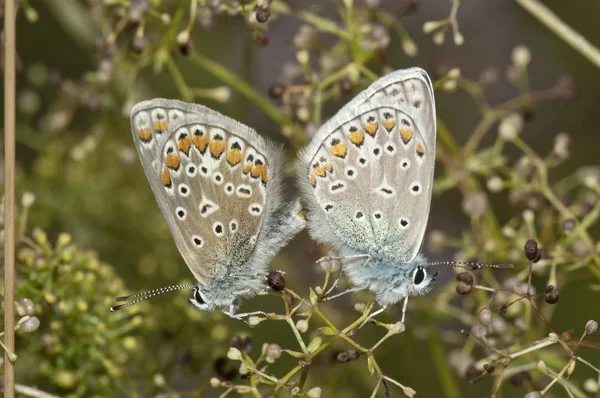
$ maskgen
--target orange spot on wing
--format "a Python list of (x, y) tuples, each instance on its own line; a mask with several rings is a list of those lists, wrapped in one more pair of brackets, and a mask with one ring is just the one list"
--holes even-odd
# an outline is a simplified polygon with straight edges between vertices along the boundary
[(324, 165), (324, 167), (328, 173), (332, 173), (333, 171), (333, 165), (329, 163), (328, 163)]
[(187, 155), (189, 155), (189, 151), (192, 143), (190, 137), (189, 139), (189, 135), (178, 141), (178, 149), (183, 152)]
[(376, 123), (366, 123), (364, 126), (365, 130), (372, 136), (374, 137), (378, 129), (378, 124)]
[(382, 120), (382, 123), (386, 130), (389, 132), (393, 129), (395, 125), (395, 121), (390, 119), (386, 120)]
[(347, 147), (345, 144), (341, 143), (335, 145), (330, 148), (330, 151), (333, 155), (344, 159), (347, 153)]
[(263, 173), (261, 175), (261, 180), (264, 185), (266, 185), (268, 180), (268, 169), (269, 168), (265, 167)]
[(161, 176), (161, 180), (164, 187), (170, 188), (172, 185), (170, 174), (168, 169), (164, 167)]
[(364, 140), (364, 133), (360, 131), (354, 131), (356, 132), (351, 132), (348, 136), (348, 137), (352, 143), (359, 147), (363, 144)]
[(227, 153), (227, 161), (229, 165), (233, 167), (237, 165), (241, 162), (242, 158), (242, 154), (240, 150), (236, 149), (229, 149)]
[(224, 141), (220, 140), (210, 140), (209, 144), (210, 152), (213, 158), (218, 159), (219, 159), (222, 154), (225, 150), (226, 144)]
[(409, 143), (413, 136), (413, 133), (411, 129), (409, 128), (403, 128), (400, 130), (400, 134), (402, 141), (405, 145)]
[(266, 184), (268, 178), (267, 171), (267, 167), (263, 164), (257, 164), (252, 168), (251, 172), (251, 176), (254, 178), (261, 178), (263, 183)]
[(325, 167), (317, 166), (318, 167), (313, 167), (314, 172), (316, 176), (321, 177), (325, 177), (327, 173)]
[(419, 157), (423, 157), (425, 153), (425, 149), (422, 143), (419, 142), (416, 146), (416, 152)]
[(197, 135), (193, 135), (192, 142), (201, 153), (204, 153), (207, 147), (209, 140), (207, 136), (205, 135), (201, 136)]
[(252, 163), (248, 163), (244, 165), (242, 169), (243, 174), (247, 174), (251, 172), (252, 170), (253, 165)]
[(177, 154), (172, 153), (167, 155), (165, 159), (165, 163), (167, 167), (174, 170), (178, 170), (180, 166), (181, 161), (179, 155)]
[(310, 174), (309, 179), (310, 184), (314, 187), (316, 187), (317, 182), (316, 177), (314, 174)]
[(142, 128), (138, 130), (137, 131), (138, 137), (144, 142), (150, 142), (152, 139), (152, 133), (150, 128)]
[(166, 120), (158, 120), (153, 123), (153, 129), (158, 132), (161, 132), (167, 129), (168, 125), (168, 121)]

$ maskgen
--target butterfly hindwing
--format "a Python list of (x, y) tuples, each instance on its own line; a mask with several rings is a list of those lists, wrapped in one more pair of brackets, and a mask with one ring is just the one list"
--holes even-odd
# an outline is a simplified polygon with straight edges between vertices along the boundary
[(415, 258), (421, 245), (428, 218), (432, 185), (435, 148), (435, 125), (432, 93), (428, 78), (415, 69), (393, 73), (379, 80), (360, 94), (319, 130), (311, 143), (301, 156), (299, 181), (310, 211), (308, 224), (313, 236), (320, 241), (332, 244), (343, 253), (364, 253), (397, 262), (410, 262)]
[[(265, 140), (248, 127), (207, 108), (174, 100), (157, 99), (140, 103), (133, 109), (131, 119), (132, 131), (138, 152), (156, 199), (178, 248), (195, 277), (201, 282), (208, 278), (215, 278), (226, 274), (263, 273), (266, 269), (266, 261), (255, 260), (264, 252), (261, 236), (268, 236), (270, 219), (279, 212), (282, 159), (281, 148)], [(164, 122), (158, 123), (156, 115), (166, 115)], [(301, 226), (285, 233), (292, 236)], [(248, 264), (253, 264), (252, 269), (247, 270)]]

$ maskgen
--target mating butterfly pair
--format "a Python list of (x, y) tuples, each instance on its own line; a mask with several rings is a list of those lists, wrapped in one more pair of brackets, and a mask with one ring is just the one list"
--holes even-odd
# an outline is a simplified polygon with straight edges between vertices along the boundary
[(411, 295), (423, 294), (432, 288), (436, 276), (429, 275), (424, 258), (419, 254), (429, 214), (434, 170), (436, 129), (434, 96), (431, 82), (426, 72), (418, 67), (391, 73), (378, 80), (358, 95), (318, 130), (312, 142), (301, 152), (298, 163), (298, 182), (304, 206), (308, 209), (307, 221), (300, 216), (301, 202), (284, 203), (281, 196), (284, 168), (283, 149), (260, 136), (250, 128), (203, 106), (173, 100), (157, 99), (138, 103), (131, 112), (131, 125), (136, 147), (156, 199), (180, 252), (198, 282), (194, 285), (177, 285), (117, 299), (126, 303), (110, 308), (115, 311), (160, 293), (187, 288), (194, 290), (190, 302), (200, 310), (210, 311), (217, 307), (231, 317), (238, 318), (259, 313), (236, 314), (241, 299), (251, 297), (264, 290), (269, 261), (290, 239), (307, 225), (311, 235), (317, 242), (331, 244), (340, 254), (344, 272), (354, 286), (351, 291), (369, 288), (383, 308)]

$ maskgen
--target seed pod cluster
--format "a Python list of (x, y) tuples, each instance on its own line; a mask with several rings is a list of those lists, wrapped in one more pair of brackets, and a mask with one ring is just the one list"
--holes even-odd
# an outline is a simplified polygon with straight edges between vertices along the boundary
[(456, 276), (456, 280), (459, 282), (456, 287), (456, 293), (463, 295), (467, 295), (471, 293), (473, 288), (474, 279), (473, 275), (469, 272), (462, 272)]
[(541, 251), (539, 250), (537, 242), (534, 240), (528, 240), (525, 245), (524, 248), (524, 252), (527, 259), (533, 263), (537, 263), (541, 258)]

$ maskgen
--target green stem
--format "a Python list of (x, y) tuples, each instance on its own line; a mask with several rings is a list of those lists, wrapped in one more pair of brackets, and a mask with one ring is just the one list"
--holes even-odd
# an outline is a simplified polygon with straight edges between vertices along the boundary
[(189, 59), (193, 62), (230, 86), (241, 94), (247, 99), (259, 107), (272, 119), (280, 125), (288, 125), (292, 123), (282, 111), (269, 102), (269, 101), (256, 91), (246, 82), (240, 78), (224, 66), (212, 60), (198, 51), (190, 55)]

